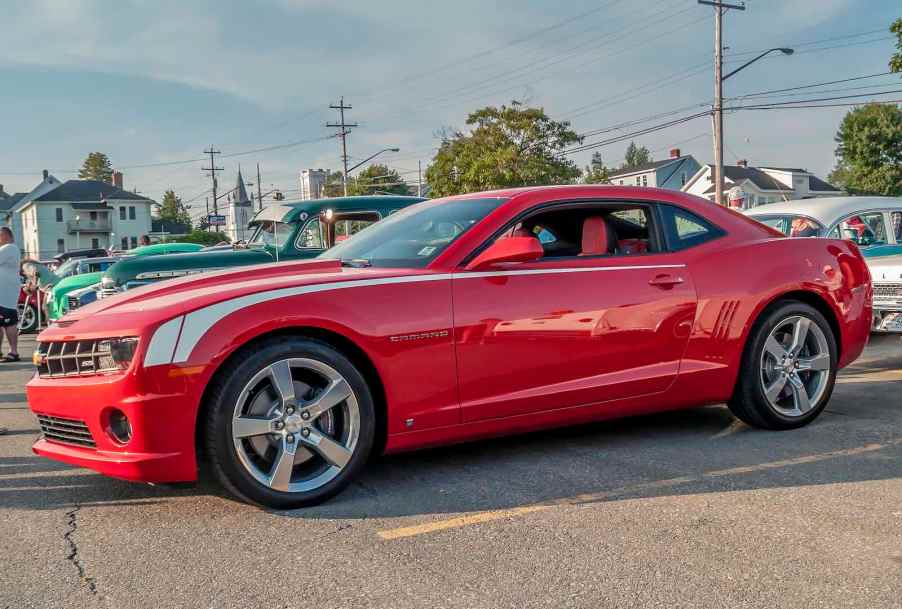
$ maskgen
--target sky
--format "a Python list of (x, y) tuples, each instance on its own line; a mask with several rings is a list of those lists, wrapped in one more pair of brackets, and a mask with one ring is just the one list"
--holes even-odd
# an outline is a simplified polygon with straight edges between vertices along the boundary
[[(89, 151), (103, 151), (125, 175), (125, 185), (157, 200), (171, 187), (199, 214), (211, 182), (202, 171), (204, 148), (220, 149), (220, 189), (234, 185), (239, 164), (248, 180), (260, 163), (263, 190), (282, 189), (289, 200), (297, 191), (297, 173), (303, 168), (340, 168), (340, 144), (326, 124), (339, 118), (329, 107), (344, 96), (348, 120), (359, 123), (348, 139), (352, 164), (388, 146), (401, 149), (378, 157), (415, 183), (419, 160), (426, 168), (435, 151), (441, 128), (465, 128), (466, 114), (480, 107), (518, 101), (543, 108), (555, 120), (569, 120), (576, 132), (606, 131), (586, 138), (586, 144), (625, 134), (701, 110), (713, 95), (713, 9), (691, 0), (475, 0), (435, 1), (217, 0), (0, 0), (4, 20), (0, 47), (0, 181), (7, 192), (30, 191), (45, 168), (61, 179), (72, 179)], [(894, 44), (887, 27), (902, 14), (897, 0), (747, 0), (745, 12), (729, 11), (724, 19), (728, 70), (760, 51), (777, 46), (795, 48), (793, 56), (771, 55), (726, 81), (724, 94), (729, 97), (886, 72)], [(746, 158), (752, 165), (804, 167), (825, 178), (834, 163), (834, 133), (847, 107), (733, 112), (725, 117), (726, 163)], [(633, 138), (662, 159), (673, 146), (705, 163), (713, 160), (710, 119), (705, 117)], [(887, 75), (791, 92), (795, 97), (744, 98), (726, 105), (859, 95), (902, 89), (900, 75)], [(597, 148), (610, 166), (620, 164), (628, 140)], [(624, 128), (621, 124), (676, 110), (682, 111)], [(583, 166), (592, 154), (588, 151), (571, 156)], [(873, 99), (902, 99), (901, 92)]]

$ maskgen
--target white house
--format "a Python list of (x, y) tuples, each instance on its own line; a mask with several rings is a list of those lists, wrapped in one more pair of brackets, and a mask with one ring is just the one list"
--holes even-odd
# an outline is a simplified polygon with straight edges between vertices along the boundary
[(299, 175), (299, 200), (310, 200), (323, 198), (324, 190), (327, 174), (326, 170), (320, 169), (303, 169)]
[(127, 249), (137, 246), (139, 238), (151, 232), (151, 210), (154, 202), (149, 198), (121, 189), (121, 173), (113, 176), (117, 185), (95, 180), (69, 180), (19, 204), (15, 215), (20, 217), (22, 238), (19, 242), (25, 256), (42, 259), (46, 259), (64, 251), (83, 248), (106, 248)]
[(0, 222), (11, 229), (15, 240), (24, 254), (25, 250), (21, 211), (29, 202), (61, 185), (60, 181), (44, 169), (41, 181), (30, 191), (26, 193), (16, 193), (0, 200)]
[(232, 241), (247, 241), (251, 236), (248, 224), (254, 215), (253, 204), (248, 196), (241, 172), (239, 167), (236, 186), (228, 196), (228, 210), (226, 214), (226, 234)]
[[(841, 195), (840, 190), (804, 169), (797, 168), (749, 167), (746, 162), (741, 161), (736, 166), (724, 166), (724, 202), (733, 207), (746, 209), (769, 203), (788, 200), (834, 196)], [(682, 188), (683, 191), (715, 201), (715, 190), (713, 178), (713, 165), (703, 165)]]
[(680, 190), (699, 169), (700, 165), (692, 155), (682, 155), (679, 148), (673, 148), (669, 154), (669, 158), (662, 160), (654, 161), (638, 166), (616, 170), (609, 174), (609, 183), (616, 185), (625, 185), (663, 188), (675, 190)]

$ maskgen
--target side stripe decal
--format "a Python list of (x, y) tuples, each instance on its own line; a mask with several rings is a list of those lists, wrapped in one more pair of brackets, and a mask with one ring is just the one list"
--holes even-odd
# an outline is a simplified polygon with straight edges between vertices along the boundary
[[(252, 294), (208, 306), (165, 323), (155, 332), (145, 357), (145, 367), (164, 364), (186, 362), (202, 337), (221, 319), (241, 309), (272, 300), (319, 292), (369, 286), (438, 281), (453, 279), (473, 279), (490, 277), (612, 271), (685, 268), (686, 264), (662, 264), (623, 266), (513, 270), (507, 271), (466, 272), (356, 280), (285, 288)], [(181, 323), (181, 335), (177, 330)]]

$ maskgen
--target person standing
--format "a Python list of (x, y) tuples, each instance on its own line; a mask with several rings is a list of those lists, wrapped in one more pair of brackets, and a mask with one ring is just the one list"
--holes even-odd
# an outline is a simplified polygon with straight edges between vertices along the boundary
[(144, 234), (140, 238), (139, 245), (142, 246), (146, 246), (151, 245), (151, 241), (149, 235)]
[(2, 350), (2, 340), (4, 333), (9, 343), (10, 349), (6, 356), (2, 358), (0, 362), (14, 362), (21, 361), (17, 350), (18, 344), (18, 313), (17, 308), (21, 288), (20, 265), (20, 252), (14, 241), (13, 232), (6, 226), (0, 228), (0, 328), (2, 332), (0, 336), (0, 350)]

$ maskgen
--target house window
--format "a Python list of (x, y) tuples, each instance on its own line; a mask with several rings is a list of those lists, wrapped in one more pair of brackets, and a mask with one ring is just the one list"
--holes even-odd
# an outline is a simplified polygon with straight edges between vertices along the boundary
[(58, 207), (55, 211), (56, 215), (56, 222), (63, 222), (63, 209)]
[(647, 175), (643, 175), (642, 178), (642, 185), (643, 187), (647, 187)]
[[(125, 250), (129, 249), (128, 237), (122, 237), (121, 240), (121, 250)], [(120, 208), (124, 213), (124, 207)]]
[(624, 185), (624, 180), (620, 180), (619, 183), (620, 185)]
[(129, 219), (131, 220), (135, 220), (136, 218), (136, 210), (134, 206), (130, 206), (128, 209), (129, 215)]
[(120, 206), (122, 207), (119, 207), (119, 214), (120, 220), (126, 220), (126, 209), (124, 206)]
[(636, 184), (637, 186), (640, 185), (640, 176), (637, 176), (636, 179)]
[(100, 247), (98, 238), (92, 238), (91, 243), (92, 250), (93, 249), (97, 249)]
[(64, 239), (57, 239), (57, 253), (64, 253), (65, 251), (65, 243)]
[[(133, 236), (131, 238), (131, 247), (132, 249), (137, 248), (138, 244), (137, 237)], [(132, 211), (135, 209), (133, 207), (129, 209)]]
[(687, 176), (686, 172), (682, 172), (681, 175), (681, 186), (685, 185), (687, 181)]
[(97, 212), (93, 211), (89, 213), (90, 217), (90, 220), (96, 222), (98, 217)]

